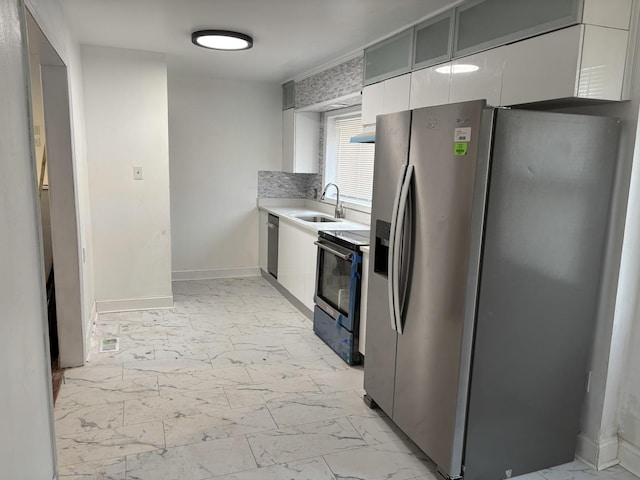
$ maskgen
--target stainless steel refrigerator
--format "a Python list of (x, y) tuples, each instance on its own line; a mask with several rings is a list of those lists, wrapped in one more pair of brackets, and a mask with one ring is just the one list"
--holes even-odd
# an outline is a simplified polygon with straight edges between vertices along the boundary
[(589, 352), (596, 313), (620, 126), (616, 119), (485, 107), (484, 100), (422, 109), (381, 116), (377, 118), (364, 382), (367, 400), (375, 402), (435, 462), (444, 477), (496, 480), (571, 461), (574, 457)]

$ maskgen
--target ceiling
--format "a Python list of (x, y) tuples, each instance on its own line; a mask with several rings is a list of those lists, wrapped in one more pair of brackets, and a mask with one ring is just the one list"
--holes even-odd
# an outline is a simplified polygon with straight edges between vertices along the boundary
[[(84, 44), (143, 50), (166, 53), (169, 72), (194, 73), (224, 78), (280, 82), (294, 77), (359, 49), (454, 2), (450, 0), (63, 0), (69, 27), (79, 41)], [(189, 36), (192, 31), (205, 28), (236, 30), (254, 36), (254, 46), (251, 50), (236, 52), (221, 52), (194, 47)]]

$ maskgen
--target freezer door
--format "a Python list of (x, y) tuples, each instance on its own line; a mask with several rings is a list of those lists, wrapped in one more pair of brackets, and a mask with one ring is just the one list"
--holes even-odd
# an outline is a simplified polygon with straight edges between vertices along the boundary
[(500, 109), (497, 113), (486, 222), (473, 368), (470, 392), (464, 480), (476, 480), (514, 476), (573, 460), (579, 427), (579, 418), (585, 394), (585, 374), (596, 314), (612, 184), (616, 164), (619, 126), (615, 119)]
[(371, 227), (370, 250), (370, 264), (368, 281), (367, 306), (366, 352), (364, 374), (364, 388), (368, 395), (388, 414), (392, 414), (396, 351), (396, 333), (391, 327), (388, 288), (388, 246), (393, 206), (398, 180), (408, 161), (411, 112), (407, 111), (377, 117)]
[(485, 109), (485, 101), (478, 101), (414, 110), (411, 131), (410, 164), (414, 166), (414, 177), (411, 219), (413, 224), (412, 259), (404, 309), (404, 331), (398, 338), (394, 408), (392, 416), (395, 423), (436, 463), (443, 474), (453, 477), (461, 476), (464, 420), (474, 306), (467, 308), (468, 290), (475, 303), (475, 279), (468, 278), (478, 260), (485, 196), (490, 129), (493, 109)]

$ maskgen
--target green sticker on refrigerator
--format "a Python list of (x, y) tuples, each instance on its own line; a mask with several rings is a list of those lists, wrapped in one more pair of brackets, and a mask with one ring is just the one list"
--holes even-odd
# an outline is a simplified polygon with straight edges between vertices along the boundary
[(454, 143), (454, 155), (457, 156), (463, 156), (467, 155), (468, 146), (468, 142), (458, 142)]

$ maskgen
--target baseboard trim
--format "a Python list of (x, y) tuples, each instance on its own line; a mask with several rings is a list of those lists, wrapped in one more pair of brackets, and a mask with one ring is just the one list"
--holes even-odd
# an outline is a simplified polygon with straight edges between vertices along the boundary
[(268, 273), (261, 269), (260, 270), (260, 274), (271, 284), (291, 303), (303, 314), (313, 322), (313, 312), (294, 296), (274, 278)]
[(141, 310), (160, 309), (168, 309), (174, 307), (173, 296), (135, 298), (131, 299), (105, 300), (96, 300), (96, 307), (97, 313), (118, 312)]
[(619, 443), (619, 457), (621, 466), (637, 476), (640, 476), (640, 449), (632, 444), (620, 438)]
[(618, 451), (619, 445), (618, 437), (613, 437), (597, 443), (583, 434), (579, 434), (576, 451), (576, 457), (580, 460), (596, 470), (603, 470), (619, 463)]
[(248, 267), (244, 268), (233, 268), (223, 269), (201, 270), (192, 270), (172, 271), (172, 281), (200, 280), (226, 278), (251, 277), (260, 276), (260, 269), (257, 267)]

